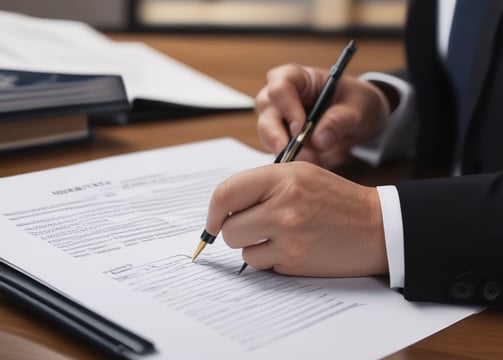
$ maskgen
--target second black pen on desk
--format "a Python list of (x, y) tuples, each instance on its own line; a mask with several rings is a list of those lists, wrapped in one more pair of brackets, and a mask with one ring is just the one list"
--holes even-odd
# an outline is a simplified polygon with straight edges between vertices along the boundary
[[(293, 161), (298, 154), (307, 139), (322, 116), (327, 106), (335, 91), (337, 83), (343, 72), (356, 50), (356, 43), (352, 39), (345, 48), (337, 61), (331, 68), (327, 79), (311, 110), (308, 115), (304, 124), (297, 135), (291, 139), (289, 143), (283, 151), (279, 153), (274, 162), (281, 163)], [(201, 235), (200, 242), (191, 260), (195, 261), (206, 245), (215, 242), (216, 236), (209, 233), (205, 229)], [(242, 273), (247, 267), (246, 261), (238, 271), (238, 275)]]

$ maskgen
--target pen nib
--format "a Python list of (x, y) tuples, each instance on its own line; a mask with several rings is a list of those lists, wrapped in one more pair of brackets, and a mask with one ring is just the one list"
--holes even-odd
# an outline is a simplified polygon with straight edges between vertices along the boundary
[(245, 262), (240, 269), (237, 274), (238, 275), (240, 275), (247, 267), (249, 265)]
[(200, 241), (200, 242), (197, 248), (192, 257), (192, 262), (196, 262), (195, 261), (205, 247), (207, 243), (204, 241)]

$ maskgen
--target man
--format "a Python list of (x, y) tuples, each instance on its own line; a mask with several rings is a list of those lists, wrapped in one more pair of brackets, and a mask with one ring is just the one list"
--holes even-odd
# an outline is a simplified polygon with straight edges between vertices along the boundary
[[(452, 1), (417, 0), (410, 3), (406, 34), (409, 82), (383, 75), (368, 74), (358, 79), (346, 76), (340, 79), (332, 102), (306, 145), (295, 162), (271, 165), (238, 173), (218, 186), (210, 203), (206, 229), (210, 233), (221, 232), (229, 247), (243, 248), (243, 259), (258, 270), (272, 268), (277, 272), (294, 275), (348, 277), (390, 273), (390, 286), (403, 289), (404, 296), (411, 301), (423, 301), (503, 304), (503, 263), (500, 258), (503, 248), (503, 144), (500, 138), (503, 128), (503, 2), (496, 0), (464, 0)], [(327, 71), (290, 64), (269, 71), (267, 84), (257, 96), (258, 129), (261, 140), (268, 149), (278, 154), (287, 143), (289, 134), (296, 134), (305, 119), (304, 107), (312, 105), (327, 76)], [(369, 148), (377, 144), (377, 156), (368, 158), (378, 162), (397, 153), (408, 154), (407, 139), (415, 126), (409, 122), (413, 102), (417, 111), (417, 131), (413, 145), (414, 159), (420, 170), (448, 171), (463, 175), (404, 182), (376, 188), (362, 186), (344, 179), (329, 171), (342, 162), (350, 152), (367, 156)]]

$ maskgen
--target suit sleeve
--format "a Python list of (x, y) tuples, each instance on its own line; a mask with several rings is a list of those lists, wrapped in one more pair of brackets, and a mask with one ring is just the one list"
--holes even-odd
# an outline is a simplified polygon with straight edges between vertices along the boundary
[(489, 174), (465, 176), (442, 179), (419, 180), (404, 182), (397, 184), (402, 212), (404, 236), (405, 268), (404, 295), (408, 300), (454, 303), (503, 304), (503, 172)]

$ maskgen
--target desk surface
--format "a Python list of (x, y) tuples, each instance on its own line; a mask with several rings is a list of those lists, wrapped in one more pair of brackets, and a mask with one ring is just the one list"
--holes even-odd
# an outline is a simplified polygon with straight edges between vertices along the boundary
[[(172, 35), (151, 34), (147, 35), (111, 35), (116, 40), (134, 40), (143, 41), (163, 52), (251, 96), (255, 95), (264, 84), (267, 70), (277, 65), (289, 62), (325, 67), (329, 67), (335, 60), (348, 39), (338, 37), (288, 36), (276, 35), (272, 36)], [(0, 177), (40, 170), (108, 156), (211, 138), (231, 136), (255, 148), (262, 149), (256, 133), (256, 118), (253, 111), (244, 111), (179, 120), (157, 121), (132, 124), (125, 126), (107, 126), (95, 127), (95, 139), (89, 143), (26, 151), (0, 156)], [(0, 298), (0, 359), (89, 359), (106, 358), (100, 351), (68, 335), (45, 320), (28, 313), (6, 299)], [(429, 358), (458, 359), (503, 358), (503, 311), (487, 310), (462, 321), (389, 357), (389, 359), (420, 359)], [(391, 70), (404, 64), (403, 48), (398, 39), (358, 39), (359, 51), (347, 70), (350, 74), (358, 74), (368, 70)], [(356, 162), (340, 169), (341, 173), (355, 181), (370, 185), (382, 184), (409, 177), (410, 171), (406, 165), (392, 166), (377, 170)]]

